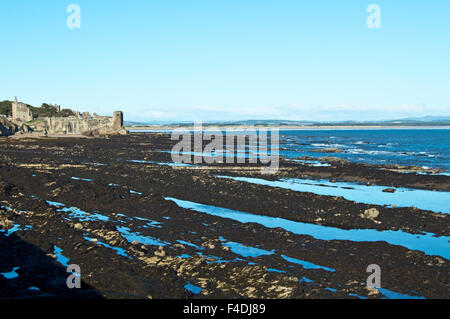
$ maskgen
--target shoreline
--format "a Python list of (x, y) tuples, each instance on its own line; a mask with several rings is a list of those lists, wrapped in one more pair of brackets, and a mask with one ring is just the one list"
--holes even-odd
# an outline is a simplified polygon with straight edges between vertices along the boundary
[[(259, 164), (216, 164), (193, 167), (172, 167), (170, 153), (160, 151), (170, 150), (175, 142), (164, 134), (132, 134), (101, 139), (0, 140), (0, 240), (3, 244), (0, 273), (6, 273), (17, 267), (18, 278), (5, 281), (0, 296), (23, 298), (54, 296), (86, 298), (266, 298), (285, 299), (308, 298), (376, 298), (388, 297), (385, 290), (366, 290), (367, 266), (373, 259), (383, 270), (383, 289), (409, 297), (442, 298), (447, 296), (449, 266), (448, 251), (444, 249), (449, 237), (449, 213), (406, 206), (399, 201), (405, 187), (415, 192), (432, 191), (450, 191), (450, 177), (402, 173), (386, 170), (379, 166), (328, 159), (329, 166), (316, 166), (282, 160), (277, 175), (261, 176)], [(62, 259), (79, 265), (83, 271), (83, 284), (93, 289), (69, 292), (66, 288), (66, 275), (59, 263)], [(274, 187), (270, 185), (287, 179), (315, 180), (306, 191), (290, 187)], [(375, 186), (383, 186), (368, 199), (381, 195), (389, 201), (373, 204), (345, 196), (362, 192), (373, 192)], [(198, 288), (195, 293), (186, 289), (186, 281)], [(358, 234), (366, 234), (373, 237), (361, 239)], [(38, 287), (39, 291), (28, 291), (27, 287)], [(248, 183), (253, 180), (265, 183)]]

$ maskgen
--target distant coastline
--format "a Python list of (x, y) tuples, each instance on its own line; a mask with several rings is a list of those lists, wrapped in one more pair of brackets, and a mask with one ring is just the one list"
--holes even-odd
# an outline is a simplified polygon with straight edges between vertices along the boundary
[[(450, 129), (450, 125), (397, 125), (399, 126), (393, 125), (288, 125), (284, 126), (272, 125), (227, 125), (203, 124), (202, 127), (205, 128), (237, 129), (260, 128), (287, 130), (363, 130), (394, 129)], [(194, 125), (154, 125), (134, 126), (126, 126), (126, 129), (132, 131), (161, 130), (188, 129), (190, 130), (194, 129)]]
[[(389, 129), (450, 129), (450, 117), (446, 116), (425, 116), (420, 118), (410, 118), (375, 121), (335, 121), (325, 122), (321, 121), (281, 120), (271, 119), (273, 120), (256, 120), (218, 121), (205, 121), (201, 123), (203, 128), (241, 129), (252, 128), (263, 128), (285, 130), (366, 130)], [(181, 128), (193, 130), (195, 123), (194, 121), (167, 121), (141, 122), (125, 121), (124, 124), (129, 130), (171, 130)]]

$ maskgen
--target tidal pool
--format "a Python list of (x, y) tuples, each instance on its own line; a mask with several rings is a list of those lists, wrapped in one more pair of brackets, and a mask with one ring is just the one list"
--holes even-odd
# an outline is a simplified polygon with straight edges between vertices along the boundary
[(10, 272), (4, 273), (0, 273), (4, 278), (9, 279), (13, 279), (18, 277), (19, 276), (17, 272), (16, 271), (21, 267), (13, 267), (13, 270)]
[(92, 213), (88, 213), (78, 208), (72, 207), (67, 207), (65, 204), (57, 202), (51, 201), (45, 201), (50, 205), (56, 207), (63, 207), (58, 209), (58, 211), (69, 212), (70, 217), (75, 218), (81, 221), (97, 220), (100, 221), (109, 221), (109, 217), (103, 215), (96, 212)]
[(335, 272), (335, 269), (330, 268), (322, 266), (309, 262), (306, 261), (293, 258), (283, 255), (281, 255), (282, 258), (289, 262), (298, 264), (302, 265), (303, 268), (308, 269), (322, 269), (331, 272)]
[(75, 177), (71, 177), (72, 180), (76, 180), (83, 181), (91, 182), (94, 180), (92, 179), (83, 178)]
[[(254, 258), (267, 255), (272, 255), (276, 254), (275, 251), (270, 251), (237, 243), (238, 242), (227, 241), (222, 237), (219, 238), (223, 241), (222, 245), (228, 247), (234, 253), (240, 255), (244, 257), (252, 257)], [(283, 259), (291, 263), (300, 264), (303, 268), (308, 269), (322, 269), (331, 272), (335, 272), (335, 269), (330, 268), (321, 266), (310, 262), (294, 258), (289, 257), (285, 255), (280, 255)]]
[(54, 252), (53, 252), (56, 256), (57, 257), (56, 261), (60, 263), (62, 265), (66, 267), (67, 267), (70, 260), (70, 259), (60, 253), (64, 252), (63, 251), (62, 249), (55, 245), (54, 246)]
[(321, 240), (346, 240), (360, 242), (369, 242), (384, 241), (392, 245), (399, 245), (412, 250), (418, 250), (430, 255), (438, 255), (448, 259), (450, 258), (450, 237), (446, 236), (436, 237), (432, 233), (427, 233), (422, 235), (390, 230), (380, 231), (373, 229), (353, 229), (349, 230), (307, 223), (293, 221), (285, 219), (254, 214), (213, 206), (201, 204), (169, 197), (165, 197), (166, 200), (172, 200), (180, 207), (224, 218), (229, 218), (244, 223), (258, 223), (266, 227), (271, 228), (280, 227), (295, 234), (304, 235), (308, 235)]
[(27, 225), (23, 226), (18, 224), (13, 224), (13, 227), (9, 229), (0, 229), (0, 233), (3, 233), (8, 237), (12, 234), (18, 231), (22, 230), (24, 231), (33, 229), (31, 225)]
[(130, 242), (136, 241), (143, 245), (165, 246), (165, 245), (169, 244), (167, 243), (155, 238), (154, 237), (141, 235), (140, 233), (130, 231), (130, 228), (121, 226), (116, 226), (116, 228), (127, 241)]
[(273, 255), (274, 253), (273, 251), (269, 251), (249, 246), (244, 245), (240, 243), (229, 241), (225, 241), (222, 245), (229, 248), (234, 253), (240, 255), (244, 257), (252, 257), (254, 258), (266, 255)]
[(424, 190), (404, 188), (396, 188), (394, 193), (382, 192), (388, 187), (384, 186), (372, 185), (368, 186), (355, 183), (341, 182), (332, 183), (327, 180), (297, 179), (282, 179), (278, 181), (273, 181), (257, 178), (242, 177), (222, 176), (217, 177), (266, 186), (282, 188), (300, 192), (308, 192), (320, 195), (335, 196), (341, 196), (348, 200), (368, 204), (382, 205), (402, 207), (416, 207), (420, 209), (450, 214), (450, 192)]
[[(97, 244), (111, 249), (115, 251), (116, 251), (117, 254), (122, 256), (127, 257), (131, 259), (126, 252), (126, 250), (118, 247), (115, 247), (97, 240), (96, 242)], [(93, 238), (87, 237), (88, 236), (84, 236), (85, 239), (91, 242), (94, 242)]]
[(187, 284), (183, 287), (187, 290), (195, 294), (199, 294), (203, 289), (200, 287), (194, 285), (189, 282), (187, 282)]
[(181, 240), (177, 240), (177, 242), (183, 245), (185, 245), (193, 247), (199, 250), (203, 250), (204, 248), (189, 242)]
[(425, 297), (419, 296), (413, 296), (405, 294), (400, 293), (383, 288), (377, 288), (381, 294), (382, 293), (387, 299), (426, 299)]

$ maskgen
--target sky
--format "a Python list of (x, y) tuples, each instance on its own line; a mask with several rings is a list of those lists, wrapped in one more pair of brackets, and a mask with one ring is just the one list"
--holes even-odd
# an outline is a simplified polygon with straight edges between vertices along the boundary
[[(122, 109), (127, 121), (213, 121), (263, 119), (322, 121), (391, 119), (429, 115), (450, 115), (450, 1), (446, 0), (314, 0), (131, 0), (127, 1), (85, 0), (1, 0), (0, 5), (0, 100), (11, 100), (16, 96), (23, 102), (37, 106), (43, 103), (56, 103), (64, 107), (107, 115)], [(374, 3), (380, 7), (380, 28), (369, 28), (367, 7)], [(80, 28), (69, 28), (67, 6), (77, 4), (80, 9)]]

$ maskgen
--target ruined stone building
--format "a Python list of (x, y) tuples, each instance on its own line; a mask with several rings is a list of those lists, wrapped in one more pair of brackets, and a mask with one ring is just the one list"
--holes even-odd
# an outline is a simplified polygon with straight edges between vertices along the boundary
[[(94, 113), (92, 117), (88, 112), (81, 113), (77, 112), (74, 116), (64, 117), (42, 117), (37, 119), (32, 123), (28, 123), (34, 130), (44, 132), (50, 134), (118, 134), (126, 134), (126, 131), (123, 126), (123, 115), (122, 111), (115, 111), (112, 117), (106, 116), (100, 116)], [(23, 103), (18, 103), (17, 96), (12, 104), (12, 121), (17, 124), (28, 122), (33, 120), (33, 114), (29, 107)], [(59, 104), (56, 109), (60, 110)]]
[(120, 111), (115, 111), (113, 117), (104, 116), (100, 116), (94, 113), (93, 116), (86, 112), (82, 114), (78, 113), (74, 116), (45, 118), (45, 128), (48, 134), (79, 134), (96, 133), (101, 134), (124, 133), (123, 122), (123, 113)]
[(12, 104), (12, 119), (16, 121), (23, 122), (27, 122), (33, 120), (33, 116), (32, 112), (28, 106), (26, 104), (18, 102), (17, 97), (15, 97), (15, 99), (13, 103)]

